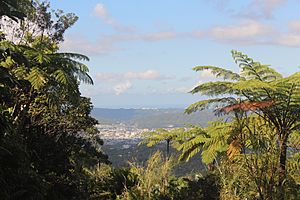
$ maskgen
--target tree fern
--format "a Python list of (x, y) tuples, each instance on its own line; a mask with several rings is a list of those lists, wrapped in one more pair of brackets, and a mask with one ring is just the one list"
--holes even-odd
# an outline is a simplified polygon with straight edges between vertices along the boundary
[(37, 67), (33, 67), (30, 71), (28, 75), (25, 79), (29, 81), (34, 89), (39, 89), (43, 87), (47, 83), (48, 79), (47, 74), (43, 71)]
[(217, 98), (205, 100), (199, 101), (190, 105), (189, 107), (185, 109), (185, 113), (189, 114), (193, 112), (202, 110), (207, 109), (218, 109), (218, 108), (233, 104), (237, 102), (235, 98), (229, 97), (227, 98)]
[(239, 75), (239, 74), (219, 67), (213, 66), (197, 66), (193, 68), (193, 70), (198, 71), (208, 70), (214, 75), (218, 78), (223, 78), (225, 81), (226, 79), (233, 80), (240, 80), (244, 78)]
[(145, 144), (149, 147), (151, 147), (163, 141), (167, 143), (167, 150), (166, 155), (167, 153), (167, 159), (169, 156), (170, 144), (171, 144), (175, 147), (178, 145), (177, 141), (180, 136), (181, 139), (182, 133), (186, 130), (183, 128), (179, 128), (167, 130), (168, 129), (159, 128), (154, 131), (150, 132), (145, 132), (144, 135), (144, 139), (138, 144), (141, 145)]
[(282, 78), (282, 75), (272, 68), (270, 68), (270, 65), (264, 65), (258, 62), (253, 61), (253, 59), (248, 57), (247, 55), (237, 51), (233, 50), (231, 53), (234, 60), (239, 66), (241, 68), (241, 72), (240, 73), (245, 79), (250, 80), (256, 79), (258, 80), (270, 82), (271, 81)]
[[(260, 138), (259, 135), (253, 134), (253, 129), (259, 129), (263, 127), (252, 127), (243, 122), (241, 127), (237, 127), (238, 132), (242, 134), (247, 133), (244, 128), (248, 129), (248, 134), (251, 140), (239, 138), (243, 140), (237, 140), (231, 137), (231, 141), (226, 141), (230, 148), (228, 152), (229, 156), (237, 154), (240, 144), (251, 146), (251, 144), (253, 148), (255, 136), (258, 142), (256, 145), (261, 145), (262, 148), (270, 146), (262, 140), (268, 141), (271, 136), (276, 139), (279, 145), (279, 149), (280, 155), (277, 159), (279, 170), (278, 187), (283, 194), (283, 184), (286, 177), (286, 164), (288, 144), (287, 142), (292, 132), (300, 130), (300, 77), (300, 73), (297, 72), (285, 78), (279, 73), (268, 65), (261, 64), (241, 52), (235, 51), (231, 51), (235, 62), (239, 65), (240, 71), (239, 73), (213, 66), (201, 66), (193, 68), (196, 71), (205, 70), (209, 70), (215, 75), (229, 81), (217, 81), (200, 84), (191, 91), (192, 94), (199, 93), (213, 98), (200, 101), (193, 104), (186, 109), (187, 114), (193, 112), (207, 108), (212, 104), (222, 102), (227, 102), (222, 109), (214, 105), (214, 109), (227, 113), (231, 112), (237, 114), (238, 112), (245, 113), (240, 122), (245, 121), (246, 115), (251, 113), (255, 114), (265, 121), (265, 124), (272, 129), (275, 135), (269, 133), (269, 138), (264, 135), (264, 138)], [(205, 145), (212, 145), (214, 149), (218, 149), (215, 145), (219, 144), (213, 140), (215, 138), (208, 132), (214, 130), (206, 130), (211, 138), (211, 143), (207, 142), (201, 148), (206, 148), (211, 156), (216, 155), (215, 151), (210, 151)], [(228, 101), (228, 97), (235, 99)], [(279, 198), (283, 199), (284, 194)], [(222, 146), (223, 142), (218, 145)], [(232, 129), (233, 133), (236, 129)]]

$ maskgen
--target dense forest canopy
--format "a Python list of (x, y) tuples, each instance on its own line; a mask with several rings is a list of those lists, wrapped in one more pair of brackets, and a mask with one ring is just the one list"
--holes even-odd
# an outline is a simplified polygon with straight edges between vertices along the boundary
[[(78, 87), (81, 82), (92, 84), (92, 80), (88, 73), (88, 67), (81, 62), (89, 59), (85, 56), (80, 54), (59, 52), (58, 44), (63, 41), (63, 33), (76, 22), (77, 18), (73, 13), (65, 14), (61, 11), (52, 12), (48, 2), (37, 3), (16, 0), (12, 1), (1, 0), (1, 34), (0, 49), (1, 53), (0, 80), (0, 128), (0, 166), (1, 198), (6, 199), (67, 199), (76, 198), (85, 199), (87, 195), (86, 189), (87, 185), (86, 178), (82, 171), (85, 167), (89, 167), (103, 163), (108, 163), (107, 157), (101, 151), (100, 146), (103, 142), (96, 137), (97, 129), (93, 127), (98, 122), (89, 115), (92, 108), (90, 99), (81, 96)], [(85, 132), (85, 138), (79, 133)]]

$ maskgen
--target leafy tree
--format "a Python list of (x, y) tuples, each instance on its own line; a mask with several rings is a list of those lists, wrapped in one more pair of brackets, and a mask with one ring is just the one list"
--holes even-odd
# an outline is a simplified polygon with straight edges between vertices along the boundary
[[(15, 24), (17, 32), (22, 33), (16, 41), (11, 41), (4, 37), (0, 42), (0, 92), (0, 160), (1, 164), (0, 169), (0, 181), (1, 185), (0, 194), (3, 199), (72, 199), (76, 198), (87, 199), (89, 194), (88, 189), (88, 177), (83, 173), (83, 169), (104, 163), (108, 163), (107, 156), (103, 154), (100, 147), (104, 142), (96, 136), (97, 130), (94, 126), (98, 122), (89, 115), (92, 107), (89, 99), (80, 96), (79, 87), (80, 82), (92, 84), (92, 80), (88, 73), (87, 66), (80, 62), (89, 60), (86, 56), (73, 53), (58, 53), (58, 45), (63, 39), (63, 32), (78, 19), (72, 15), (64, 15), (61, 11), (56, 22), (52, 21), (50, 12), (48, 12), (49, 3), (33, 4), (32, 9), (26, 10), (26, 17), (23, 24)], [(24, 5), (18, 1), (11, 1), (12, 5), (11, 9), (21, 9)], [(37, 25), (39, 31), (35, 34), (23, 26)], [(5, 0), (0, 3), (7, 3)]]
[[(50, 48), (49, 44), (51, 44), (51, 50), (57, 51), (59, 45), (64, 39), (64, 34), (67, 29), (74, 25), (78, 18), (74, 13), (65, 13), (61, 10), (50, 10), (50, 3), (47, 1), (37, 1), (33, 2), (28, 5), (27, 0), (22, 3), (20, 1), (16, 1), (18, 8), (23, 14), (22, 21), (21, 25), (18, 20), (7, 18), (3, 18), (0, 20), (4, 35), (8, 40), (12, 41), (16, 44), (30, 46), (33, 44), (42, 48), (46, 45)], [(45, 39), (45, 43), (43, 42)]]
[(26, 16), (25, 12), (24, 14), (24, 9), (27, 5), (27, 7), (33, 6), (32, 5), (30, 0), (0, 0), (0, 16), (6, 16), (14, 20), (14, 21), (18, 21), (20, 19), (24, 19)]
[(135, 166), (133, 165), (131, 168), (131, 172), (137, 175), (137, 184), (129, 189), (124, 191), (124, 193), (118, 198), (121, 199), (164, 199), (167, 197), (167, 193), (169, 177), (171, 173), (173, 162), (172, 158), (166, 161), (163, 161), (161, 154), (158, 150), (157, 152), (152, 155), (149, 159), (145, 167)]
[[(195, 130), (186, 139), (178, 149), (182, 151), (181, 159), (188, 159), (192, 156), (196, 155), (196, 153), (201, 152), (202, 161), (210, 166), (211, 169), (216, 168), (210, 164), (216, 162), (222, 188), (221, 193), (222, 199), (229, 199), (234, 197), (260, 199), (277, 199), (277, 192), (276, 182), (278, 179), (278, 171), (277, 167), (278, 157), (278, 150), (276, 138), (274, 133), (272, 127), (261, 118), (253, 115), (237, 119), (233, 117), (230, 122), (214, 122), (207, 128)], [(294, 184), (291, 188), (295, 186)]]
[[(287, 156), (288, 142), (290, 135), (294, 132), (299, 130), (299, 108), (300, 100), (299, 73), (297, 72), (287, 77), (284, 77), (273, 69), (268, 66), (254, 61), (246, 55), (236, 51), (232, 51), (233, 58), (240, 68), (240, 72), (236, 73), (232, 71), (217, 67), (211, 66), (198, 66), (194, 68), (195, 71), (210, 70), (216, 77), (223, 78), (223, 81), (217, 81), (200, 84), (191, 91), (193, 93), (200, 93), (203, 95), (214, 97), (209, 99), (200, 101), (189, 106), (186, 110), (187, 114), (210, 107), (214, 108), (222, 113), (229, 113), (238, 110), (247, 113), (252, 113), (258, 116), (271, 126), (275, 133), (278, 144), (279, 151), (278, 166), (278, 180), (277, 184), (279, 188), (280, 199), (284, 199), (284, 184), (287, 177)], [(240, 149), (242, 150), (243, 145), (237, 145)]]
[(176, 139), (180, 133), (184, 132), (184, 128), (180, 128), (167, 130), (168, 129), (159, 128), (161, 129), (156, 129), (155, 131), (149, 132), (145, 132), (143, 141), (140, 142), (139, 145), (145, 144), (149, 147), (151, 147), (163, 141), (165, 141), (167, 146), (166, 151), (166, 158), (169, 158), (170, 156), (170, 143), (174, 140), (175, 143), (174, 144), (173, 146), (175, 147), (177, 143), (176, 142), (177, 141)]

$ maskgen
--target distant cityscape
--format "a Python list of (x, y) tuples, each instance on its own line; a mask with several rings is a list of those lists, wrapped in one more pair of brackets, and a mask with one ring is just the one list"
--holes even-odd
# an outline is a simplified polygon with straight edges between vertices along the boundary
[[(144, 145), (138, 145), (143, 137), (143, 133), (152, 131), (158, 128), (163, 128), (168, 129), (180, 127), (186, 127), (190, 124), (197, 124), (203, 126), (216, 117), (212, 111), (203, 111), (189, 115), (185, 114), (183, 109), (119, 109), (95, 108), (94, 109), (91, 115), (97, 119), (99, 123), (97, 127), (99, 131), (99, 138), (103, 140), (105, 144), (100, 147), (109, 157), (109, 159), (115, 167), (121, 167), (128, 166), (128, 164), (133, 162), (143, 164), (151, 154), (159, 150), (165, 153), (166, 147), (165, 143), (163, 142), (150, 148)], [(187, 163), (182, 163), (179, 167), (177, 171), (184, 174), (203, 165), (198, 160)], [(176, 152), (172, 150), (174, 154)]]
[(142, 133), (150, 131), (154, 130), (153, 129), (145, 128), (138, 128), (135, 126), (129, 125), (122, 123), (116, 123), (114, 124), (98, 124), (97, 127), (100, 132), (99, 134), (100, 138), (104, 140), (105, 144), (113, 144), (122, 142), (131, 143), (138, 143), (141, 139), (142, 137)]
[(116, 109), (98, 108), (94, 108), (92, 115), (100, 122), (97, 126), (99, 133), (99, 137), (104, 141), (105, 145), (113, 145), (119, 148), (128, 148), (133, 145), (136, 145), (142, 138), (143, 133), (146, 132), (152, 131), (158, 128), (165, 128), (167, 129), (179, 127), (185, 127), (191, 124), (197, 124), (203, 126), (205, 126), (207, 122), (215, 117), (212, 111), (204, 111), (196, 113), (190, 115), (184, 114), (184, 109), (144, 109), (146, 108), (138, 109)]

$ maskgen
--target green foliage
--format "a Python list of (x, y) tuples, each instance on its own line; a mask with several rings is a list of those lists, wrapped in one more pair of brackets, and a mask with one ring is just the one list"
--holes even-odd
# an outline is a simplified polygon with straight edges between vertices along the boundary
[(209, 199), (219, 199), (220, 191), (218, 175), (212, 174), (200, 175), (198, 174), (191, 176), (176, 178), (172, 173), (172, 169), (174, 161), (173, 158), (168, 160), (164, 160), (160, 152), (157, 152), (152, 155), (144, 166), (140, 166), (132, 164), (130, 168), (124, 168), (114, 169), (107, 165), (99, 165), (93, 168), (88, 169), (84, 169), (85, 173), (89, 176), (88, 184), (88, 188), (90, 195), (90, 199), (142, 199), (158, 199), (156, 200), (165, 199), (167, 200), (196, 199), (204, 200)]
[(185, 113), (190, 114), (193, 112), (200, 111), (205, 109), (209, 109), (211, 108), (215, 109), (219, 107), (222, 107), (236, 103), (236, 99), (231, 97), (227, 97), (229, 98), (216, 98), (212, 99), (204, 100), (191, 104), (185, 111)]
[[(181, 152), (179, 159), (188, 160), (199, 153), (203, 162), (209, 165), (209, 169), (218, 168), (221, 185), (221, 199), (243, 199), (247, 198), (256, 199), (296, 199), (299, 195), (298, 189), (299, 185), (299, 109), (300, 103), (299, 72), (285, 78), (267, 65), (263, 65), (258, 62), (254, 62), (251, 58), (239, 52), (233, 51), (232, 53), (236, 63), (240, 65), (240, 73), (235, 73), (231, 71), (212, 66), (198, 66), (193, 69), (197, 71), (209, 70), (218, 77), (227, 81), (219, 81), (203, 83), (193, 89), (190, 93), (199, 93), (216, 98), (202, 100), (191, 105), (186, 109), (186, 113), (191, 113), (200, 110), (213, 108), (217, 114), (228, 114), (227, 119), (213, 122), (207, 128), (194, 127), (172, 134), (172, 141), (176, 149)], [(156, 130), (144, 142), (151, 146), (170, 137), (167, 131)]]
[[(80, 96), (79, 83), (93, 84), (87, 66), (83, 63), (89, 60), (86, 56), (79, 54), (58, 52), (60, 43), (66, 30), (74, 24), (78, 18), (72, 13), (64, 14), (61, 10), (49, 11), (50, 6), (48, 2), (36, 2), (12, 0), (0, 0), (0, 17), (5, 16), (13, 20), (8, 22), (18, 27), (9, 40), (6, 27), (0, 27), (4, 30), (0, 38), (0, 193), (1, 199), (218, 199), (295, 199), (299, 198), (300, 168), (299, 140), (300, 116), (300, 72), (284, 77), (269, 66), (257, 62), (240, 52), (232, 51), (232, 56), (240, 68), (239, 73), (213, 66), (196, 66), (195, 71), (208, 70), (217, 77), (225, 80), (199, 84), (190, 93), (200, 93), (213, 98), (197, 102), (188, 107), (186, 112), (190, 113), (212, 107), (219, 114), (230, 114), (227, 119), (213, 122), (206, 128), (194, 126), (184, 129), (159, 129), (146, 135), (142, 143), (151, 146), (163, 141), (167, 141), (167, 150), (170, 144), (182, 154), (178, 159), (187, 160), (199, 153), (204, 163), (208, 164), (210, 169), (218, 169), (214, 173), (195, 179), (174, 177), (172, 173), (175, 159), (168, 154), (165, 160), (159, 151), (151, 156), (145, 166), (132, 165), (131, 168), (113, 169), (109, 166), (109, 162), (101, 149), (103, 142), (97, 135), (96, 120), (89, 116), (92, 108), (90, 99)], [(15, 22), (22, 19), (21, 25)]]
[[(127, 199), (125, 200), (134, 199), (186, 199), (184, 198), (193, 199), (207, 199), (207, 197), (216, 197), (210, 199), (217, 199), (218, 191), (217, 187), (209, 187), (217, 183), (214, 179), (209, 186), (206, 181), (207, 179), (203, 179), (196, 181), (188, 179), (178, 178), (171, 176), (171, 172), (174, 160), (171, 159), (164, 161), (163, 160), (160, 152), (155, 152), (149, 159), (146, 166), (142, 167), (133, 165), (131, 168), (131, 172), (136, 175), (137, 181), (135, 185), (129, 188), (125, 188), (123, 194), (116, 199)], [(209, 190), (213, 193), (208, 194)], [(191, 192), (193, 194), (191, 197)]]
[(169, 158), (170, 154), (170, 145), (172, 145), (174, 147), (178, 146), (178, 138), (182, 132), (186, 129), (182, 128), (177, 128), (168, 130), (166, 129), (159, 128), (152, 132), (145, 132), (144, 135), (144, 139), (138, 144), (141, 145), (145, 144), (149, 147), (151, 147), (163, 141), (165, 141), (167, 145), (166, 158)]
[[(182, 158), (188, 159), (201, 151), (202, 162), (208, 163), (213, 163), (221, 159), (225, 159), (232, 160), (230, 167), (236, 168), (234, 172), (229, 170), (221, 173), (225, 178), (229, 178), (229, 181), (225, 181), (222, 186), (225, 191), (223, 198), (228, 199), (230, 196), (242, 199), (246, 197), (265, 199), (275, 199), (293, 198), (298, 195), (292, 188), (297, 188), (298, 176), (296, 170), (298, 166), (297, 153), (297, 139), (299, 135), (299, 116), (300, 96), (299, 72), (295, 73), (285, 78), (269, 66), (257, 62), (240, 52), (236, 51), (232, 51), (232, 55), (235, 61), (239, 66), (239, 73), (213, 66), (198, 66), (193, 69), (196, 71), (209, 70), (218, 78), (222, 78), (227, 81), (218, 81), (203, 83), (194, 88), (191, 93), (199, 93), (213, 98), (200, 101), (191, 105), (186, 109), (186, 113), (190, 113), (208, 108), (214, 108), (218, 114), (225, 114), (232, 113), (227, 120), (219, 122), (213, 123), (208, 127), (196, 133), (191, 134), (182, 144), (178, 150), (182, 151)], [(231, 180), (235, 180), (238, 184), (233, 186)], [(238, 180), (244, 180), (240, 183)]]
[[(55, 17), (59, 17), (57, 24), (52, 21), (48, 3), (35, 4), (26, 11), (26, 22), (22, 23), (16, 33), (21, 32), (23, 36), (16, 42), (1, 38), (0, 45), (0, 160), (0, 193), (1, 199), (89, 199), (88, 182), (91, 177), (83, 172), (85, 168), (92, 168), (103, 163), (109, 163), (106, 155), (104, 155), (100, 147), (104, 142), (96, 136), (98, 132), (95, 126), (97, 122), (90, 114), (92, 107), (90, 99), (80, 96), (79, 89), (79, 82), (92, 84), (92, 80), (88, 74), (88, 67), (81, 62), (89, 59), (84, 55), (69, 53), (58, 53), (57, 44), (63, 40), (63, 34), (66, 29), (75, 22), (76, 17), (69, 15), (65, 15), (61, 12)], [(25, 1), (4, 1), (0, 1), (1, 7), (1, 15), (5, 15), (15, 20), (19, 17), (2, 5), (3, 4), (24, 13)], [(29, 22), (37, 26), (40, 32), (36, 34), (24, 29), (23, 25)], [(7, 12), (3, 14), (2, 9)]]
[(131, 188), (122, 195), (124, 199), (159, 199), (159, 195), (165, 195), (167, 188), (169, 176), (170, 176), (172, 167), (172, 159), (166, 160), (168, 161), (163, 161), (162, 157), (160, 152), (158, 151), (150, 157), (145, 167), (132, 166), (131, 171), (137, 175), (138, 182), (136, 186)]
[(282, 78), (282, 75), (272, 68), (270, 68), (270, 65), (264, 65), (258, 62), (252, 61), (254, 60), (241, 52), (239, 52), (234, 50), (231, 52), (232, 56), (241, 69), (240, 75), (243, 77), (247, 80), (252, 80), (254, 79), (266, 82), (269, 82)]
[(169, 199), (173, 199), (178, 200), (182, 199), (199, 200), (204, 200), (208, 199), (215, 200), (220, 199), (220, 195), (219, 180), (218, 176), (217, 176), (213, 174), (208, 174), (204, 176), (195, 174), (196, 178), (185, 177), (171, 180), (169, 186)]
[(233, 80), (237, 80), (237, 81), (242, 79), (243, 81), (243, 77), (242, 77), (237, 73), (235, 73), (229, 70), (224, 69), (219, 67), (211, 66), (198, 66), (193, 68), (193, 70), (197, 71), (210, 70), (210, 72), (218, 78), (223, 78), (224, 80), (226, 79)]
[(0, 16), (6, 16), (10, 18), (15, 21), (17, 21), (20, 19), (24, 19), (25, 15), (26, 16), (24, 12), (24, 8), (32, 6), (31, 1), (29, 0), (0, 0)]

